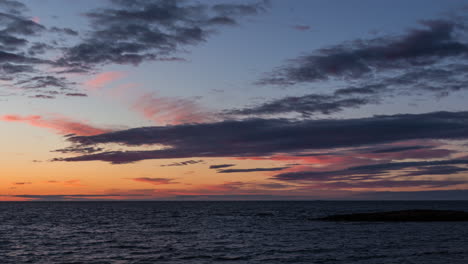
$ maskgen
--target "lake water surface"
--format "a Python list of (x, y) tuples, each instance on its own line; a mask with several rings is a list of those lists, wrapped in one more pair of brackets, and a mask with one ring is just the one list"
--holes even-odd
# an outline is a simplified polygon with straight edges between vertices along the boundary
[(372, 263), (414, 263), (429, 264), (433, 263), (456, 264), (468, 264), (468, 222), (434, 223), (342, 223), (314, 221), (310, 219), (331, 214), (410, 209), (451, 209), (468, 211), (468, 201), (382, 202), (375, 201), (357, 202), (326, 201), (250, 202), (6, 202), (0, 203), (0, 264), (37, 263), (216, 263), (347, 263), (365, 264)]

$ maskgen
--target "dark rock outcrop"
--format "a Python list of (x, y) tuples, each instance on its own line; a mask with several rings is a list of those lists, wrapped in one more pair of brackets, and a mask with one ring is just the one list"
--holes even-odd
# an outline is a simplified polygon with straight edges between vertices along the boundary
[(373, 212), (374, 213), (359, 213), (351, 214), (333, 215), (316, 219), (314, 220), (333, 221), (340, 221), (367, 222), (371, 221), (382, 222), (432, 222), (455, 221), (468, 221), (468, 212), (461, 211), (441, 210), (403, 210), (401, 211)]

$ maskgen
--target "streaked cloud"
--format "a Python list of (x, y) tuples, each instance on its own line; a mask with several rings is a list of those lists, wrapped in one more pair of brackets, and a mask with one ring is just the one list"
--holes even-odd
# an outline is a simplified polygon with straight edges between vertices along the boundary
[(108, 84), (120, 79), (127, 75), (126, 73), (122, 72), (105, 72), (98, 74), (91, 79), (85, 82), (83, 85), (89, 89), (94, 90), (102, 88)]
[(142, 114), (146, 119), (151, 120), (158, 125), (167, 125), (165, 124), (174, 125), (188, 123), (201, 123), (213, 120), (213, 115), (197, 103), (195, 99), (182, 98), (166, 97), (158, 96), (154, 93), (146, 94), (139, 97), (133, 105), (133, 109), (137, 112)]
[(306, 55), (295, 59), (291, 64), (283, 67), (278, 70), (267, 75), (260, 83), (265, 84), (289, 85), (306, 82), (310, 82), (335, 78), (347, 78), (352, 79), (361, 78), (385, 70), (395, 70), (409, 68), (419, 68), (436, 64), (445, 58), (454, 58), (458, 56), (466, 56), (468, 52), (468, 47), (462, 36), (466, 34), (464, 26), (456, 22), (448, 20), (427, 20), (421, 22), (421, 28), (412, 29), (398, 37), (383, 37), (367, 40), (357, 40), (321, 49), (310, 55)]
[(299, 154), (308, 151), (348, 147), (366, 146), (418, 139), (466, 139), (468, 134), (468, 112), (435, 112), (423, 114), (405, 114), (352, 119), (302, 120), (270, 119), (252, 119), (237, 121), (226, 121), (210, 123), (135, 128), (95, 136), (73, 137), (68, 139), (71, 143), (87, 146), (95, 144), (104, 144), (115, 143), (135, 146), (149, 144), (157, 144), (169, 147), (164, 149), (154, 150), (104, 152), (87, 155), (58, 159), (65, 161), (79, 161), (100, 160), (115, 163), (125, 163), (148, 159), (189, 158), (198, 157), (255, 157), (270, 156), (278, 154)]
[(79, 121), (77, 121), (67, 117), (59, 116), (46, 117), (38, 115), (21, 116), (19, 115), (4, 115), (0, 116), (0, 120), (7, 122), (16, 122), (25, 123), (35, 127), (46, 128), (60, 134), (72, 134), (76, 135), (87, 136), (111, 132), (111, 129), (107, 129), (101, 128)]
[[(335, 171), (309, 170), (283, 173), (274, 176), (273, 178), (278, 180), (289, 181), (353, 181), (357, 186), (361, 181), (365, 184), (369, 180), (382, 180), (382, 176), (390, 176), (394, 179), (398, 174), (394, 175), (390, 175), (391, 172), (398, 172), (410, 169), (412, 171), (403, 174), (403, 176), (444, 175), (465, 171), (464, 167), (447, 167), (447, 165), (468, 165), (468, 160), (462, 158), (460, 159), (438, 160), (426, 161), (404, 162), (382, 163), (367, 165), (357, 166)], [(459, 184), (466, 181), (455, 181)], [(413, 172), (422, 172), (424, 170), (427, 174)], [(430, 172), (432, 169), (433, 173)]]
[(216, 165), (212, 165), (208, 168), (213, 169), (220, 169), (230, 167), (235, 166), (235, 164), (220, 164)]
[(162, 167), (175, 167), (183, 166), (192, 165), (204, 162), (203, 160), (188, 160), (184, 161), (178, 162), (162, 165), (160, 166)]
[(161, 185), (174, 184), (178, 183), (173, 180), (174, 179), (164, 178), (155, 178), (145, 177), (142, 177), (138, 178), (129, 178), (129, 180), (132, 180), (138, 182), (148, 183), (154, 185)]
[(465, 20), (456, 21), (449, 19), (420, 21), (419, 26), (399, 35), (380, 36), (375, 38), (350, 40), (340, 44), (324, 47), (290, 60), (285, 64), (266, 74), (256, 83), (262, 85), (274, 85), (284, 87), (307, 84), (310, 89), (320, 88), (322, 83), (333, 83), (328, 92), (315, 93), (271, 99), (266, 102), (235, 109), (228, 109), (223, 112), (229, 116), (278, 116), (296, 114), (305, 117), (334, 114), (346, 110), (360, 108), (367, 105), (375, 105), (389, 102), (389, 98), (398, 97), (402, 95), (442, 97), (454, 92), (467, 89), (468, 85), (466, 56), (468, 55), (467, 28)]
[(62, 66), (87, 71), (95, 66), (106, 64), (126, 64), (137, 65), (145, 61), (167, 61), (182, 60), (172, 55), (180, 51), (181, 47), (200, 44), (205, 41), (211, 35), (222, 27), (236, 25), (242, 17), (255, 15), (266, 9), (268, 5), (266, 1), (253, 2), (245, 4), (218, 3), (214, 4), (201, 4), (197, 2), (183, 1), (135, 1), (115, 0), (105, 8), (93, 10), (83, 15), (89, 19), (92, 29), (82, 42), (65, 50), (65, 54), (57, 63)]
[(258, 172), (264, 172), (279, 171), (289, 168), (287, 167), (273, 167), (271, 168), (258, 168), (240, 169), (223, 169), (218, 171), (218, 173), (241, 173)]
[(28, 185), (33, 183), (30, 182), (16, 182), (12, 184), (16, 185)]

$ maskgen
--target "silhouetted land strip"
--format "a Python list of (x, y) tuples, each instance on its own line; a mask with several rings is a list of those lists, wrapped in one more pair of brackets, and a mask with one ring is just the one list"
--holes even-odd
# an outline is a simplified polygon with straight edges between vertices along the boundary
[(400, 211), (375, 212), (371, 213), (358, 213), (348, 214), (332, 215), (325, 217), (316, 219), (314, 220), (333, 221), (361, 221), (368, 222), (366, 221), (389, 222), (433, 222), (456, 221), (468, 221), (468, 212), (461, 211), (443, 210), (404, 210)]

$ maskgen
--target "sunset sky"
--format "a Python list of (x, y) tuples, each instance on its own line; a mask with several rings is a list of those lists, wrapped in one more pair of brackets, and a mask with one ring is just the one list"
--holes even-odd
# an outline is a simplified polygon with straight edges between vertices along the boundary
[(468, 8), (467, 0), (318, 0), (224, 1), (64, 0), (0, 0), (0, 200), (233, 200), (342, 199), (468, 199)]

